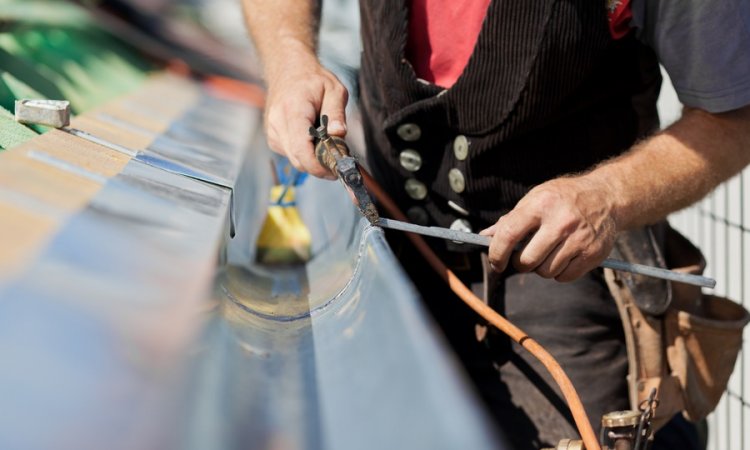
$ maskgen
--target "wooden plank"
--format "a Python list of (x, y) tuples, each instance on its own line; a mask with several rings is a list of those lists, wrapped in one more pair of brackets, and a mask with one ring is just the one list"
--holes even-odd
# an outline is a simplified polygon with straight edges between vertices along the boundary
[(119, 173), (130, 158), (126, 155), (102, 146), (80, 139), (74, 138), (67, 133), (57, 130), (53, 130), (15, 149), (14, 154), (27, 154), (32, 151), (43, 152), (55, 158), (79, 167), (87, 171), (109, 178)]
[[(153, 137), (143, 134), (133, 132), (87, 115), (74, 118), (71, 122), (71, 127), (82, 130), (97, 137), (116, 144), (135, 150), (145, 149), (153, 140)], [(77, 138), (73, 138), (77, 141), (83, 141), (83, 139)]]
[(24, 208), (5, 203), (0, 197), (0, 217), (4, 218), (0, 222), (0, 280), (13, 277), (33, 258), (49, 239), (58, 225), (52, 217), (38, 214), (29, 211)]
[[(130, 160), (129, 156), (71, 135), (61, 130), (52, 130), (0, 154), (0, 261), (0, 278), (6, 278), (12, 273), (19, 273), (44, 247), (68, 218), (87, 205), (102, 187), (104, 181), (120, 173)], [(98, 109), (73, 118), (71, 126), (104, 139), (134, 149), (144, 149), (174, 121), (196, 104), (200, 94), (200, 87), (194, 82), (171, 74), (161, 73), (154, 76), (138, 90)], [(102, 112), (110, 114), (123, 123), (107, 122), (96, 116)]]

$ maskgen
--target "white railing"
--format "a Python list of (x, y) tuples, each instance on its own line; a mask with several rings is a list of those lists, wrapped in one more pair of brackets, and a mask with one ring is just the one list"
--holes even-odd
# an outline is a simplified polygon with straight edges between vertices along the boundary
[[(750, 308), (750, 238), (750, 167), (742, 173), (722, 185), (701, 202), (670, 217), (671, 224), (701, 248), (708, 262), (706, 274), (718, 280), (714, 294), (731, 298)], [(716, 410), (708, 419), (709, 429), (708, 450), (739, 450), (750, 449), (750, 351), (743, 351), (739, 357), (725, 394)], [(664, 123), (672, 122), (679, 114), (680, 107), (670, 83), (666, 79), (659, 105), (660, 113)], [(750, 335), (747, 327), (744, 334), (746, 342)]]

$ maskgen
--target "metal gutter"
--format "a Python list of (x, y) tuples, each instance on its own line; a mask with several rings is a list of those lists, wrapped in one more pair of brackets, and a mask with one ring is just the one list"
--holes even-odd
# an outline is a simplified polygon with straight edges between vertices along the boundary
[[(148, 145), (148, 152), (180, 160), (235, 183), (237, 237), (228, 239), (229, 191), (132, 160), (114, 177), (92, 177), (81, 167), (73, 167), (69, 174), (91, 184), (93, 178), (103, 184), (85, 207), (68, 217), (29, 265), (11, 278), (0, 277), (0, 393), (0, 449), (267, 449), (500, 448), (494, 433), (388, 247), (381, 232), (361, 219), (338, 184), (309, 179), (298, 193), (301, 212), (313, 235), (313, 259), (306, 266), (281, 270), (254, 265), (254, 243), (263, 220), (271, 181), (267, 169), (268, 152), (260, 131), (260, 112), (253, 108), (200, 95), (193, 105)], [(34, 163), (65, 171), (72, 167), (39, 148)], [(129, 141), (132, 130), (108, 123), (109, 136)]]

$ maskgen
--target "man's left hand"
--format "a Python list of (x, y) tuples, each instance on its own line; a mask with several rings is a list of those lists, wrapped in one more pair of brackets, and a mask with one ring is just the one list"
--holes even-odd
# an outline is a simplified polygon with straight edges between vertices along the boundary
[(519, 272), (535, 272), (546, 278), (554, 278), (559, 281), (573, 281), (598, 266), (609, 254), (613, 246), (617, 230), (614, 208), (613, 194), (605, 181), (593, 179), (585, 175), (574, 177), (563, 177), (546, 182), (534, 188), (522, 198), (513, 210), (500, 218), (496, 224), (479, 233), (493, 236), (489, 251), (489, 261), (497, 272), (504, 272), (510, 260)]

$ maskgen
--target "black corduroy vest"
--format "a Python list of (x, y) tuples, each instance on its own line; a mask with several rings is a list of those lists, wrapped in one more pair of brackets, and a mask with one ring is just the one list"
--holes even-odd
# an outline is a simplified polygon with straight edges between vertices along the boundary
[[(408, 0), (360, 0), (364, 49), (361, 73), (361, 100), (370, 169), (403, 208), (421, 214), (410, 214), (413, 220), (447, 227), (460, 217), (466, 220), (475, 231), (490, 224), (507, 211), (534, 185), (564, 174), (579, 172), (628, 149), (641, 133), (659, 126), (654, 109), (660, 80), (656, 58), (631, 35), (615, 42), (609, 35), (604, 0), (492, 0), (470, 61), (453, 87), (446, 90), (418, 79), (405, 56), (409, 18)], [(403, 165), (400, 158), (405, 149), (421, 156), (421, 164)], [(406, 195), (406, 181), (426, 186), (427, 195)], [(468, 143), (468, 157), (454, 151), (454, 143), (459, 136)], [(413, 127), (407, 140), (402, 132), (405, 123)], [(448, 182), (456, 174), (464, 184)]]

